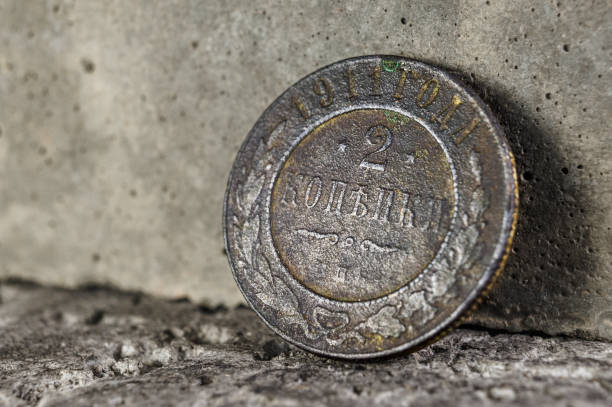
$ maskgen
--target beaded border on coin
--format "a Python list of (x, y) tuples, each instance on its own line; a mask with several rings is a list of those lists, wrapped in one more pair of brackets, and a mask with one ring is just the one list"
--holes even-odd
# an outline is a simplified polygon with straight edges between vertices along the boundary
[[(330, 356), (355, 359), (379, 357), (420, 347), (448, 331), (460, 317), (470, 310), (502, 269), (508, 254), (517, 221), (518, 193), (513, 159), (500, 127), (486, 105), (472, 92), (447, 73), (417, 61), (395, 56), (367, 56), (348, 59), (325, 67), (303, 78), (281, 95), (264, 113), (255, 125), (241, 148), (228, 181), (223, 213), (225, 245), (234, 277), (247, 302), (272, 330), (288, 341), (310, 351)], [(337, 301), (314, 293), (294, 278), (281, 260), (271, 237), (269, 208), (274, 185), (285, 160), (298, 144), (316, 127), (339, 114), (360, 109), (383, 109), (397, 112), (416, 121), (434, 136), (449, 158), (453, 176), (454, 204), (450, 229), (435, 257), (417, 277), (399, 289), (382, 297), (366, 301)], [(381, 84), (381, 96), (351, 97), (365, 85), (351, 83), (358, 74), (377, 68), (389, 74)], [(457, 129), (449, 128), (441, 118), (455, 102), (454, 94), (472, 109), (473, 117), (464, 114), (459, 118), (467, 120)], [(437, 96), (441, 99), (445, 92), (454, 96), (442, 102), (421, 103), (406, 96), (411, 93), (423, 96), (433, 79)], [(323, 93), (322, 88), (339, 87), (348, 72), (353, 72), (355, 77), (345, 79), (346, 97), (339, 91)], [(494, 242), (484, 241), (481, 235), (486, 228), (493, 228)], [(502, 219), (497, 223), (486, 220), (493, 200), (498, 214), (489, 218)], [(495, 175), (483, 171), (483, 159), (487, 168), (496, 168)], [(403, 97), (397, 98), (400, 83)]]

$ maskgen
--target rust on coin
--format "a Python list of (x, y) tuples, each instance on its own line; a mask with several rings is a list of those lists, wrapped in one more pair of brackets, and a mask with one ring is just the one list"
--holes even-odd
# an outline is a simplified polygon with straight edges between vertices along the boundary
[(224, 229), (226, 248), (236, 282), (253, 310), (281, 337), (305, 349), (325, 355), (348, 358), (378, 357), (401, 351), (415, 349), (442, 335), (476, 302), (502, 268), (514, 233), (517, 207), (517, 190), (513, 158), (499, 126), (484, 102), (445, 71), (416, 61), (397, 56), (366, 56), (341, 61), (314, 72), (293, 85), (268, 108), (253, 127), (238, 154), (229, 179), (224, 208)]

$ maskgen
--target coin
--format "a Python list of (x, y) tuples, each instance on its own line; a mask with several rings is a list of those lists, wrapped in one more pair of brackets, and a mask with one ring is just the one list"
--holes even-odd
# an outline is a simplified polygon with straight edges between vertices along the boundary
[(307, 350), (334, 357), (351, 358), (379, 357), (424, 346), (449, 331), (477, 302), (504, 266), (516, 225), (518, 195), (512, 155), (500, 127), (487, 106), (475, 94), (446, 72), (418, 61), (395, 56), (364, 56), (337, 62), (306, 76), (278, 97), (257, 121), (238, 153), (228, 181), (223, 214), (225, 244), (234, 277), (248, 304), (279, 336)]

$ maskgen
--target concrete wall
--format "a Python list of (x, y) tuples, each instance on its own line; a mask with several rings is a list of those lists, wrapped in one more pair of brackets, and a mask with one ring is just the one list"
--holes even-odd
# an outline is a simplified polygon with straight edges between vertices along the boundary
[(16, 277), (69, 287), (94, 281), (171, 297), (180, 296), (229, 304), (241, 301), (222, 250), (221, 208), (226, 178), (237, 149), (255, 120), (273, 99), (299, 78), (321, 66), (351, 56), (378, 53), (399, 54), (427, 61), (457, 73), (491, 105), (506, 129), (517, 159), (521, 191), (521, 218), (514, 251), (503, 277), (474, 321), (490, 326), (514, 330), (533, 330), (612, 339), (612, 193), (609, 126), (612, 107), (612, 8), (607, 1), (351, 1), (231, 1), (145, 0), (123, 1), (65, 0), (43, 1), (0, 0), (0, 278)]

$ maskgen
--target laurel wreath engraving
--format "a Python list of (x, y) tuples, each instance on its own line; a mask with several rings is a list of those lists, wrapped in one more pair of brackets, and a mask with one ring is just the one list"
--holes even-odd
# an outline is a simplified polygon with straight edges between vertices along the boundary
[(430, 297), (434, 299), (439, 297), (445, 293), (450, 285), (454, 283), (456, 274), (453, 270), (462, 270), (469, 269), (480, 255), (482, 245), (478, 245), (478, 238), (485, 225), (482, 217), (489, 205), (488, 199), (481, 184), (481, 164), (478, 156), (473, 150), (470, 156), (470, 165), (475, 185), (468, 208), (460, 215), (461, 225), (453, 240), (449, 244), (448, 255), (435, 260), (431, 267), (435, 271)]
[[(320, 306), (314, 307), (310, 318), (304, 315), (297, 297), (281, 276), (282, 266), (273, 266), (266, 255), (261, 243), (261, 210), (260, 195), (271, 167), (272, 151), (285, 126), (284, 121), (277, 125), (266, 141), (262, 138), (256, 150), (251, 168), (242, 170), (247, 181), (236, 186), (234, 200), (236, 209), (233, 219), (235, 238), (239, 254), (238, 266), (249, 275), (248, 279), (257, 298), (274, 312), (283, 323), (300, 327), (307, 339), (314, 340), (323, 337), (330, 346), (338, 346), (350, 339), (363, 343), (373, 334), (388, 338), (396, 338), (406, 331), (414, 331), (413, 325), (421, 325), (429, 321), (436, 315), (437, 309), (433, 304), (440, 297), (446, 293), (456, 280), (457, 271), (470, 268), (482, 251), (477, 239), (485, 225), (482, 217), (489, 204), (481, 183), (481, 165), (478, 155), (473, 151), (470, 156), (470, 166), (475, 186), (473, 190), (470, 203), (460, 218), (461, 225), (455, 236), (448, 244), (448, 254), (435, 259), (431, 265), (432, 278), (430, 283), (414, 287), (408, 298), (395, 304), (386, 304), (373, 314), (361, 321), (356, 321), (349, 328), (350, 320), (348, 314), (342, 311), (332, 311)], [(338, 237), (310, 232), (310, 237), (329, 240), (333, 244), (337, 243)], [(407, 325), (403, 321), (410, 321)]]
[(252, 168), (242, 170), (248, 172), (245, 183), (237, 185), (235, 195), (235, 205), (236, 209), (233, 219), (235, 234), (239, 256), (238, 265), (245, 273), (249, 273), (249, 281), (257, 298), (264, 304), (274, 310), (282, 321), (287, 324), (296, 324), (302, 328), (306, 336), (312, 339), (315, 334), (302, 315), (297, 297), (279, 275), (273, 271), (270, 262), (266, 256), (260, 242), (261, 232), (260, 196), (270, 167), (269, 162), (271, 158), (272, 145), (284, 128), (285, 122), (281, 122), (270, 135), (267, 143), (262, 140), (256, 150)]

